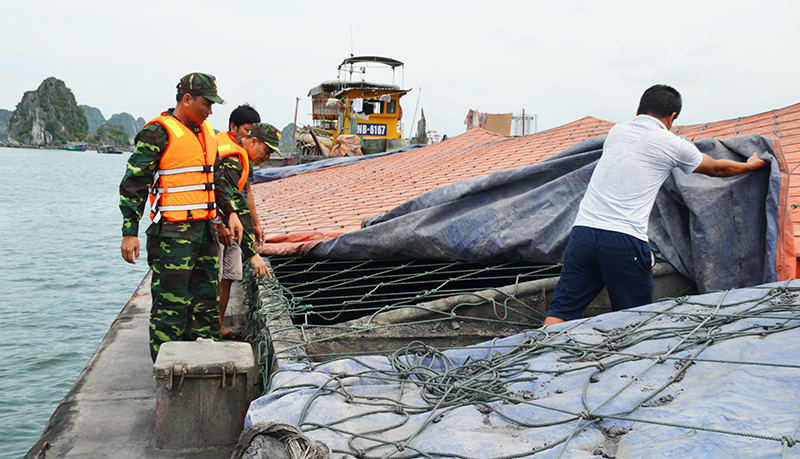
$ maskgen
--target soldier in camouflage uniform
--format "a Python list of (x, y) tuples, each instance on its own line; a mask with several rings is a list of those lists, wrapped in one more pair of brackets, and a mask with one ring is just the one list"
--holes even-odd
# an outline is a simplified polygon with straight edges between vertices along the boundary
[[(241, 246), (244, 259), (249, 260), (254, 270), (255, 277), (260, 279), (267, 274), (266, 264), (257, 253), (254, 246), (254, 223), (248, 205), (248, 200), (243, 193), (244, 187), (240, 187), (241, 180), (245, 168), (241, 161), (239, 156), (234, 154), (223, 157), (221, 165), (222, 175), (220, 186), (224, 189), (226, 194), (232, 196), (231, 203), (233, 211), (237, 213), (243, 228), (243, 232)], [(246, 136), (235, 139), (236, 143), (244, 148), (251, 163), (259, 164), (266, 160), (273, 151), (279, 152), (280, 131), (270, 124), (264, 123), (255, 123)], [(249, 178), (253, 177), (253, 169), (247, 166)], [(222, 240), (224, 235), (220, 234), (220, 242), (229, 244), (229, 240)]]
[[(239, 245), (232, 241), (225, 225), (216, 226), (220, 243), (220, 299), (219, 306), (221, 324), (229, 302), (233, 283), (242, 279), (242, 251)], [(219, 154), (222, 159), (224, 168), (225, 158), (229, 152), (233, 153), (237, 150), (233, 145), (238, 137), (245, 137), (250, 131), (254, 124), (262, 122), (256, 109), (247, 104), (242, 104), (231, 112), (228, 131), (218, 133), (217, 137)], [(264, 233), (258, 218), (257, 211), (250, 188), (253, 181), (253, 176), (248, 158), (247, 162), (243, 164), (243, 168), (251, 172), (248, 176), (246, 185), (242, 193), (247, 199), (248, 208), (254, 224), (256, 244), (264, 241)], [(222, 324), (221, 329), (222, 339), (243, 341), (245, 337), (227, 329)], [(244, 223), (241, 212), (239, 213), (240, 219)], [(247, 158), (246, 151), (243, 157)]]
[[(150, 318), (150, 352), (154, 362), (162, 342), (181, 340), (190, 341), (200, 337), (220, 340), (219, 312), (218, 249), (214, 224), (218, 219), (193, 219), (190, 210), (186, 221), (169, 221), (156, 217), (147, 231), (147, 245), (148, 263), (153, 272), (151, 284), (152, 306)], [(169, 146), (170, 135), (162, 124), (151, 121), (135, 137), (136, 144), (120, 186), (120, 209), (123, 216), (123, 238), (121, 246), (122, 258), (132, 264), (139, 256), (138, 224), (144, 212), (146, 200), (164, 154)], [(210, 127), (205, 121), (212, 112), (212, 103), (225, 103), (217, 94), (216, 81), (212, 75), (193, 73), (183, 77), (177, 86), (177, 106), (162, 114), (186, 127), (203, 142)], [(216, 187), (212, 194), (217, 208), (230, 218), (229, 225), (235, 239), (241, 240), (242, 226), (230, 202), (232, 197), (219, 184), (221, 174), (219, 157), (216, 153), (216, 142), (212, 141), (213, 153), (216, 159), (213, 176)], [(198, 155), (204, 155), (198, 142)]]

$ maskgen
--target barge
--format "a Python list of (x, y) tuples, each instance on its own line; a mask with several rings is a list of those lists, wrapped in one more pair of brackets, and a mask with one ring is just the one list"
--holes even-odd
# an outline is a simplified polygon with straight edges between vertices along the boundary
[[(154, 367), (147, 344), (150, 305), (149, 272), (124, 307), (71, 389), (56, 409), (45, 427), (40, 439), (28, 452), (24, 459), (56, 458), (75, 459), (109, 457), (126, 458), (178, 459), (182, 458), (215, 459), (230, 458), (237, 445), (236, 440), (215, 446), (187, 445), (178, 438), (173, 445), (159, 445), (157, 430), (159, 382), (154, 378)], [(454, 305), (467, 301), (473, 311), (456, 320), (464, 325), (461, 331), (448, 326), (445, 330), (418, 329), (413, 323), (420, 321), (412, 310), (401, 310), (381, 315), (374, 320), (375, 333), (352, 333), (354, 327), (364, 330), (363, 319), (341, 323), (339, 332), (350, 327), (350, 332), (338, 333), (334, 329), (294, 327), (285, 303), (258, 304), (259, 314), (272, 314), (269, 327), (253, 343), (253, 358), (262, 366), (268, 359), (274, 368), (283, 363), (308, 359), (325, 362), (336, 351), (354, 354), (369, 352), (389, 353), (415, 339), (433, 338), (432, 344), (442, 344), (437, 338), (448, 342), (450, 346), (476, 343), (490, 337), (491, 327), (481, 331), (470, 318), (488, 317), (493, 309), (491, 301), (477, 301), (476, 298), (495, 295), (499, 292), (465, 292), (463, 297), (452, 297), (427, 306), (450, 313)], [(253, 288), (254, 301), (280, 288), (279, 282), (267, 279), (258, 282), (251, 277), (247, 285), (235, 282), (225, 326), (242, 333), (248, 328), (244, 290)], [(528, 307), (541, 309), (552, 294), (557, 277), (517, 286), (515, 298)], [(667, 265), (660, 265), (656, 272), (657, 291), (668, 296), (683, 295), (694, 291), (694, 285)], [(193, 422), (208, 415), (208, 408), (218, 403), (212, 399), (197, 404), (191, 418)], [(591, 314), (608, 312), (607, 297), (604, 293), (591, 305)], [(503, 337), (530, 327), (512, 325), (499, 331)], [(196, 431), (202, 429), (187, 421), (181, 423)], [(260, 392), (254, 389), (247, 392), (253, 400)], [(233, 358), (228, 356), (216, 363), (222, 366)], [(211, 391), (224, 400), (225, 390)], [(399, 326), (386, 332), (389, 322)], [(266, 382), (256, 378), (255, 383), (261, 386)], [(215, 376), (214, 384), (221, 383), (221, 377)], [(191, 353), (187, 352), (183, 360), (191, 359)], [(422, 334), (408, 335), (410, 329)], [(240, 422), (228, 417), (229, 422)]]

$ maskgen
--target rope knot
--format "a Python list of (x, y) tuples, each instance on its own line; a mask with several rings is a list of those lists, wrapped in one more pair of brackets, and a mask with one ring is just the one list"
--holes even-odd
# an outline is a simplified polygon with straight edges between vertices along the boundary
[(592, 420), (596, 419), (603, 420), (602, 416), (598, 415), (597, 413), (591, 412), (587, 410), (585, 410), (580, 413), (579, 418), (581, 419)]
[(596, 366), (596, 367), (600, 372), (604, 372), (606, 369), (605, 365), (601, 362), (598, 362)]
[(396, 447), (399, 452), (401, 452), (405, 450), (406, 443), (404, 442), (400, 442), (396, 444)]
[(797, 440), (793, 437), (783, 436), (781, 438), (782, 443), (788, 446), (788, 447), (792, 447), (796, 444)]
[(400, 405), (395, 405), (394, 410), (395, 413), (398, 414), (403, 414), (404, 412), (404, 410), (402, 406)]
[(666, 355), (660, 355), (657, 360), (657, 363), (661, 364), (665, 362), (667, 359)]

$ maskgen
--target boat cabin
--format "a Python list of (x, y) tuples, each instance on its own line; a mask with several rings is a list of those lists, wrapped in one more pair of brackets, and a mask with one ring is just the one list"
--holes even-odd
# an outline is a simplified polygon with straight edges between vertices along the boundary
[[(404, 63), (393, 59), (376, 56), (360, 56), (347, 58), (338, 66), (338, 79), (325, 81), (311, 89), (308, 94), (312, 99), (312, 113), (313, 125), (331, 133), (335, 142), (339, 135), (355, 134), (363, 139), (362, 147), (366, 153), (384, 151), (404, 145), (403, 135), (402, 110), (399, 99), (410, 91), (394, 83), (398, 67), (402, 76)], [(391, 83), (379, 83), (366, 80), (367, 69), (391, 70), (392, 78)], [(371, 70), (372, 74), (380, 70)]]

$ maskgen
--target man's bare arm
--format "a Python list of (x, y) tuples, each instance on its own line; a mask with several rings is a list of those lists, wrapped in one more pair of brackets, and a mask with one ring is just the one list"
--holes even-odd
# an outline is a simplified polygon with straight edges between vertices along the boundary
[(703, 159), (701, 163), (693, 172), (715, 177), (729, 177), (756, 170), (765, 166), (766, 162), (760, 159), (757, 153), (753, 153), (753, 155), (748, 158), (747, 162), (741, 162), (730, 160), (716, 160), (703, 153)]

